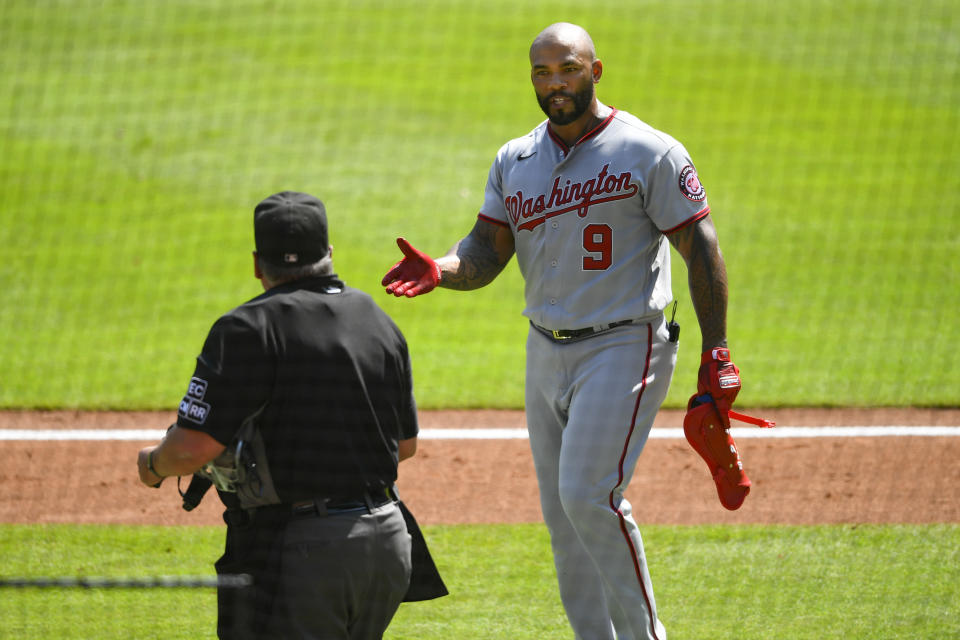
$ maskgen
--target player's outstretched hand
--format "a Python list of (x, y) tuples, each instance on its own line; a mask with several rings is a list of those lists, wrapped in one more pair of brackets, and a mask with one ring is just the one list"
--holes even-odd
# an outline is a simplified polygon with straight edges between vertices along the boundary
[(399, 297), (403, 296), (412, 297), (429, 292), (439, 285), (441, 276), (440, 269), (436, 262), (426, 254), (416, 249), (404, 238), (400, 237), (396, 240), (398, 245), (405, 257), (394, 265), (383, 278), (381, 284), (386, 286), (386, 292)]
[(702, 354), (697, 387), (698, 395), (709, 394), (713, 399), (726, 428), (729, 428), (728, 413), (741, 388), (741, 381), (738, 368), (730, 359), (729, 348), (715, 348), (707, 351)]

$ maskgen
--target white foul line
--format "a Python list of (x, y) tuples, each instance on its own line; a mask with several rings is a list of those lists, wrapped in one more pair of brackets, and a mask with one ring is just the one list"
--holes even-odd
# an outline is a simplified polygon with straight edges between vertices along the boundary
[[(817, 427), (731, 428), (731, 434), (736, 438), (793, 438), (915, 436), (960, 437), (960, 426), (858, 426), (836, 427), (824, 426)], [(424, 439), (525, 439), (529, 436), (525, 428), (515, 429), (422, 429), (419, 438)], [(649, 439), (685, 439), (682, 428), (652, 428)]]
[[(736, 439), (755, 438), (887, 437), (891, 436), (960, 437), (960, 426), (819, 426), (797, 427), (780, 426), (773, 428), (732, 428), (731, 433)], [(166, 433), (166, 429), (0, 429), (0, 441), (159, 441)], [(426, 440), (495, 440), (528, 439), (527, 428), (474, 428), (470, 429), (452, 428), (448, 429), (422, 429), (418, 438)], [(684, 439), (682, 428), (653, 428), (648, 437), (652, 439)]]
[(166, 429), (79, 429), (75, 430), (65, 429), (0, 429), (0, 440), (17, 441), (101, 441), (113, 440), (158, 441), (166, 434)]

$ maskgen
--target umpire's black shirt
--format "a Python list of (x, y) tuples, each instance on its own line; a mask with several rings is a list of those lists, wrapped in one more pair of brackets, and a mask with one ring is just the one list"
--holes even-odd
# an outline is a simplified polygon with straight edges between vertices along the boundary
[(400, 330), (366, 293), (346, 286), (335, 276), (302, 279), (275, 287), (224, 315), (214, 323), (198, 359), (196, 369), (179, 411), (177, 426), (203, 431), (227, 446), (246, 419), (257, 416), (277, 494), (284, 503), (317, 498), (351, 499), (363, 495), (364, 489), (391, 486), (397, 477), (398, 441), (416, 436), (418, 429), (408, 348)]

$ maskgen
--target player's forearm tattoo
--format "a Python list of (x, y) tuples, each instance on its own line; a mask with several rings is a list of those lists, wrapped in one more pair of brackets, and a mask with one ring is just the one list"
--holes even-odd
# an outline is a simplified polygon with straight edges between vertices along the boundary
[(481, 223), (476, 225), (469, 235), (459, 242), (440, 260), (442, 274), (441, 287), (459, 290), (470, 290), (480, 288), (491, 282), (503, 269), (510, 256), (503, 257), (498, 253), (495, 241), (497, 226), (487, 223)]
[(713, 226), (707, 222), (693, 225), (678, 232), (670, 240), (686, 260), (690, 293), (700, 327), (702, 339), (702, 351), (718, 346), (726, 346), (726, 325), (728, 290), (728, 280), (724, 261), (720, 252)]
[(702, 350), (726, 345), (726, 323), (728, 288), (725, 266), (718, 250), (710, 253), (705, 250), (697, 250), (693, 254), (689, 271), (689, 284), (702, 334)]

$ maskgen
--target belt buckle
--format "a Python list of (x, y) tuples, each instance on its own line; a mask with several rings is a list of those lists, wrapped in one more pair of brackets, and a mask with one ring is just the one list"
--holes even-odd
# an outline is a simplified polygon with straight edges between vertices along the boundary
[(562, 335), (560, 330), (551, 330), (553, 338), (556, 340), (565, 340), (569, 339), (569, 336)]
[(324, 517), (328, 515), (327, 508), (324, 501), (316, 500), (311, 500), (294, 503), (291, 508), (291, 512), (294, 518), (298, 518), (314, 516)]

